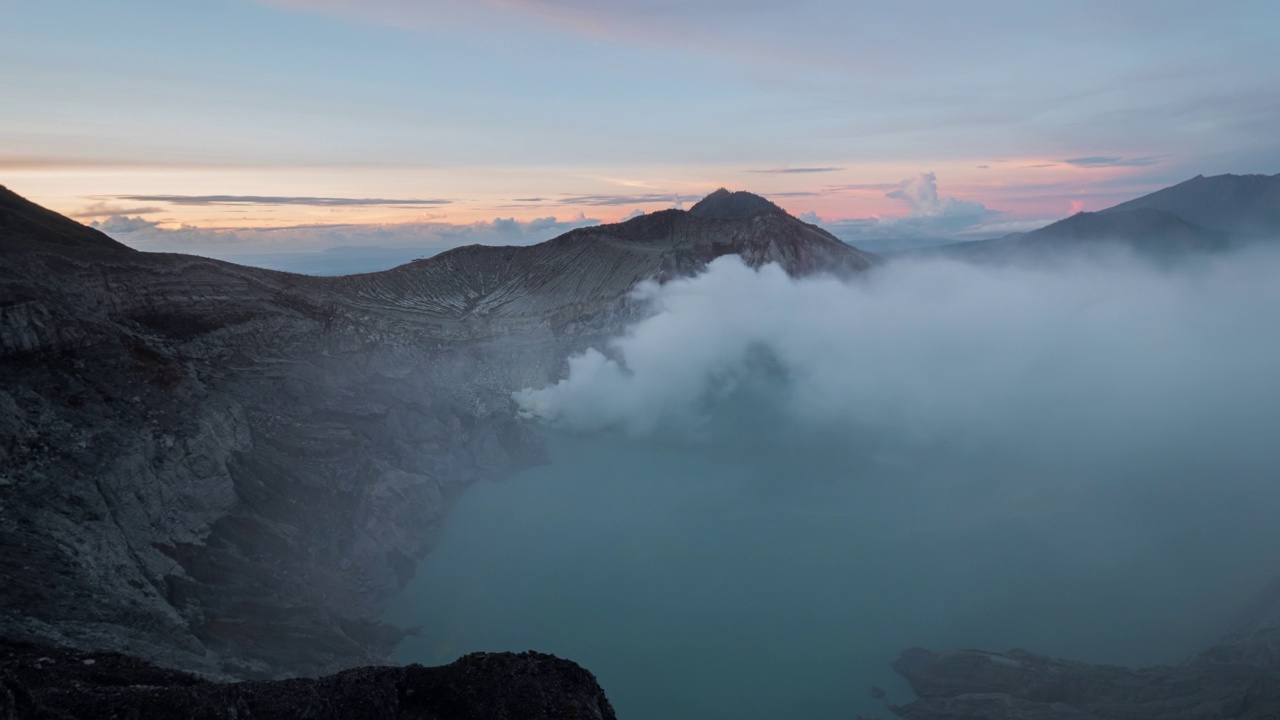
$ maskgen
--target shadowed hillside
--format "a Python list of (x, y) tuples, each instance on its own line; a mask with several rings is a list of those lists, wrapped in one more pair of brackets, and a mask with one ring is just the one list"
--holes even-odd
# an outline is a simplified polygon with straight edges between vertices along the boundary
[[(403, 632), (380, 623), (382, 604), (402, 588), (434, 541), (436, 528), (453, 499), (474, 481), (500, 478), (546, 459), (539, 440), (514, 417), (510, 392), (557, 380), (569, 354), (617, 331), (647, 310), (628, 297), (637, 281), (690, 275), (718, 256), (737, 253), (753, 266), (776, 261), (793, 274), (860, 271), (873, 259), (747, 193), (727, 195), (732, 211), (698, 214), (672, 210), (578, 231), (529, 247), (465, 247), (379, 273), (333, 278), (293, 275), (178, 254), (140, 253), (6, 191), (0, 194), (0, 479), (4, 512), (0, 520), (0, 635), (133, 653), (170, 666), (233, 678), (312, 674), (387, 660)], [(716, 208), (719, 194), (699, 207)]]
[(1052, 259), (1066, 252), (1103, 249), (1107, 246), (1123, 247), (1146, 257), (1165, 261), (1194, 254), (1222, 251), (1241, 243), (1280, 237), (1280, 175), (1223, 175), (1207, 178), (1202, 176), (1098, 212), (1082, 212), (1031, 232), (1017, 233), (994, 239), (957, 243), (910, 253), (915, 256), (939, 255), (980, 262)]
[(1101, 211), (1107, 214), (1122, 213), (1141, 208), (1159, 210), (1174, 214), (1190, 223), (1225, 233), (1237, 238), (1248, 239), (1280, 236), (1280, 175), (1236, 175), (1227, 174), (1211, 177), (1198, 176), (1192, 179)]

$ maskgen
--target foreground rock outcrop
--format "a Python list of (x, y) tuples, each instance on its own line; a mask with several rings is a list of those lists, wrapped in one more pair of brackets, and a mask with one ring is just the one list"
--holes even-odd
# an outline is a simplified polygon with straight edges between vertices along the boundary
[(320, 720), (389, 720), (394, 718), (433, 720), (545, 720), (555, 719), (614, 720), (614, 710), (592, 674), (570, 661), (539, 653), (475, 653), (441, 667), (410, 666), (352, 669), (325, 678), (219, 684), (118, 654), (82, 652), (46, 646), (0, 641), (0, 718), (89, 718), (110, 717), (217, 720), (225, 718), (264, 720), (305, 717)]
[(129, 653), (165, 665), (223, 679), (311, 676), (386, 662), (403, 633), (380, 622), (382, 607), (410, 578), (452, 501), (472, 482), (502, 478), (545, 459), (538, 437), (515, 419), (509, 393), (559, 379), (567, 355), (615, 332), (646, 311), (627, 295), (638, 281), (688, 275), (724, 254), (738, 254), (755, 266), (776, 261), (792, 273), (853, 272), (870, 266), (872, 258), (753, 195), (718, 192), (689, 212), (665, 210), (620, 224), (581, 229), (532, 247), (465, 247), (380, 273), (333, 278), (293, 275), (184, 255), (138, 252), (0, 188), (0, 578), (0, 637)]

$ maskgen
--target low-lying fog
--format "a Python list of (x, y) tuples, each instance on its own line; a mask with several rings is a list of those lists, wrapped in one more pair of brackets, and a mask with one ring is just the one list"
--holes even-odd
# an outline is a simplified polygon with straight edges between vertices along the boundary
[(735, 258), (719, 259), (698, 278), (641, 287), (656, 313), (605, 348), (574, 358), (565, 382), (515, 396), (524, 415), (544, 425), (554, 461), (504, 483), (471, 488), (449, 516), (438, 547), (423, 565), (390, 619), (425, 630), (403, 646), (401, 660), (435, 663), (475, 650), (537, 649), (570, 657), (595, 672), (624, 719), (850, 717), (857, 712), (885, 714), (868, 689), (878, 684), (898, 703), (911, 697), (887, 666), (905, 646), (1020, 648), (1085, 660), (1138, 664), (1176, 661), (1223, 633), (1252, 593), (1280, 568), (1280, 253), (1255, 249), (1163, 269), (1119, 256), (1083, 258), (1049, 267), (977, 267), (950, 261), (897, 261), (846, 284), (830, 278), (792, 280), (774, 266), (751, 271)]

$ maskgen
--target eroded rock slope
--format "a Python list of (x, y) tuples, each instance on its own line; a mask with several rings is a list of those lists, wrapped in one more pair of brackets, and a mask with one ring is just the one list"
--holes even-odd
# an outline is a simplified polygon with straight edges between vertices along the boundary
[(338, 278), (316, 278), (244, 267), (191, 256), (137, 252), (0, 188), (0, 578), (0, 636), (126, 653), (216, 677), (255, 678), (319, 674), (387, 660), (401, 633), (379, 622), (382, 605), (407, 582), (450, 503), (470, 482), (500, 478), (544, 459), (537, 437), (513, 418), (511, 391), (556, 380), (568, 354), (613, 333), (644, 311), (627, 298), (635, 282), (691, 274), (715, 257), (736, 252), (753, 265), (779, 261), (791, 273), (858, 271), (873, 259), (753, 195), (721, 191), (689, 211), (665, 211), (615, 225), (578, 230), (534, 247), (464, 247), (384, 272)]

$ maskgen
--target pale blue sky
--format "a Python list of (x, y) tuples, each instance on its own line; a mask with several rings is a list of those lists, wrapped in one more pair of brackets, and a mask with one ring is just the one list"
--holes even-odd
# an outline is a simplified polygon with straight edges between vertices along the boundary
[[(214, 229), (329, 223), (472, 223), (502, 218), (612, 219), (689, 200), (720, 185), (760, 191), (796, 213), (814, 212), (825, 221), (949, 212), (948, 196), (991, 209), (965, 228), (943, 222), (936, 231), (998, 229), (1104, 206), (1200, 173), (1280, 171), (1280, 5), (1265, 2), (875, 3), (807, 1), (591, 2), (584, 0), (223, 0), (200, 2), (46, 0), (12, 4), (0, 29), (0, 183), (85, 220), (128, 214), (172, 230), (179, 222)], [(162, 195), (444, 200), (433, 207), (246, 202), (218, 205), (121, 199)], [(886, 196), (907, 180), (913, 187), (933, 172), (940, 202), (921, 205)], [(239, 244), (266, 242), (244, 231)]]

